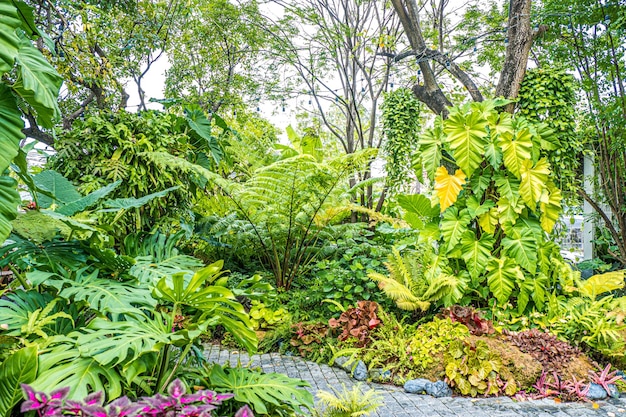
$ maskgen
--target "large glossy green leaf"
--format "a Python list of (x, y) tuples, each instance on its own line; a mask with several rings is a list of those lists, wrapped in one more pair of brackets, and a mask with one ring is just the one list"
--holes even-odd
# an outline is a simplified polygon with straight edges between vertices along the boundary
[(397, 198), (398, 203), (407, 213), (416, 215), (421, 221), (426, 223), (431, 221), (435, 218), (438, 217), (440, 213), (440, 209), (438, 205), (432, 206), (431, 200), (422, 194), (414, 194), (412, 195), (399, 195)]
[(514, 260), (505, 257), (501, 259), (493, 258), (487, 263), (487, 280), (489, 288), (500, 305), (503, 305), (507, 303), (515, 287), (517, 281), (524, 278)]
[(33, 388), (39, 391), (49, 392), (60, 387), (70, 386), (69, 399), (81, 400), (91, 393), (102, 391), (109, 401), (120, 396), (122, 392), (121, 384), (123, 380), (116, 368), (102, 365), (94, 359), (89, 357), (82, 357), (73, 343), (62, 343), (53, 346), (39, 357), (39, 373), (36, 380), (32, 384)]
[(532, 274), (535, 274), (537, 266), (537, 242), (531, 229), (520, 229), (516, 228), (511, 231), (511, 233), (502, 239), (502, 245), (504, 246), (506, 255), (518, 261), (517, 263)]
[(20, 203), (20, 196), (16, 189), (17, 185), (16, 181), (12, 178), (8, 176), (0, 176), (0, 242), (4, 242), (11, 232), (12, 229), (11, 220), (15, 219), (17, 215), (17, 208)]
[(466, 263), (470, 275), (472, 279), (475, 279), (482, 274), (486, 270), (486, 266), (491, 257), (491, 253), (495, 241), (494, 237), (487, 233), (483, 233), (480, 239), (476, 239), (476, 234), (472, 231), (469, 230), (461, 236), (461, 244), (462, 256)]
[(443, 123), (440, 117), (436, 117), (433, 128), (428, 130), (419, 137), (420, 149), (419, 153), (422, 167), (426, 170), (427, 174), (431, 181), (434, 181), (435, 171), (441, 164), (443, 140)]
[(136, 311), (138, 307), (144, 307), (146, 306), (155, 307), (156, 301), (152, 298), (148, 289), (135, 286), (131, 284), (116, 281), (109, 279), (100, 279), (97, 272), (90, 274), (81, 274), (77, 276), (75, 280), (63, 279), (60, 283), (62, 287), (58, 295), (74, 302), (83, 301), (87, 302), (92, 309), (104, 314), (111, 313), (115, 316)]
[(91, 193), (77, 200), (70, 202), (56, 210), (57, 212), (66, 216), (72, 216), (77, 213), (85, 210), (93, 205), (117, 188), (121, 184), (121, 180), (118, 180)]
[(21, 349), (15, 352), (6, 359), (0, 366), (0, 417), (9, 417), (13, 408), (23, 397), (20, 384), (29, 384), (34, 381), (37, 374), (37, 348), (34, 346), (30, 346)]
[(65, 205), (82, 198), (81, 194), (76, 189), (73, 184), (59, 173), (53, 170), (45, 170), (33, 176), (33, 180), (37, 187), (49, 192), (54, 196), (54, 200), (48, 196), (40, 193), (38, 193), (38, 199), (40, 208), (46, 209), (52, 206), (53, 203), (60, 205)]
[(158, 352), (165, 346), (173, 343), (179, 336), (172, 332), (166, 318), (155, 312), (155, 318), (151, 318), (145, 315), (139, 314), (127, 316), (127, 320), (121, 321), (111, 321), (101, 318), (97, 318), (91, 321), (86, 329), (82, 329), (82, 333), (75, 333), (78, 349), (81, 356), (93, 358), (103, 366), (111, 367), (131, 362), (150, 352)]
[(455, 112), (451, 113), (448, 119), (444, 121), (444, 132), (448, 135), (447, 139), (451, 150), (457, 164), (469, 178), (471, 177), (475, 169), (482, 163), (486, 145), (488, 142), (488, 135), (486, 130), (487, 122), (479, 112), (471, 112), (465, 116), (460, 112)]
[(219, 392), (235, 393), (234, 400), (250, 405), (257, 414), (266, 415), (272, 409), (267, 406), (281, 407), (288, 406), (299, 415), (306, 414), (303, 408), (313, 409), (313, 397), (306, 388), (310, 386), (307, 382), (291, 378), (281, 374), (273, 373), (266, 374), (239, 367), (233, 368), (223, 368), (216, 364), (212, 368), (208, 376), (211, 388)]
[[(12, 69), (18, 52), (19, 44), (19, 38), (15, 30), (21, 26), (21, 21), (18, 16), (16, 7), (9, 1), (4, 1), (0, 3), (0, 77)], [(0, 96), (4, 98), (4, 92)]]
[(561, 201), (562, 197), (561, 190), (552, 183), (554, 182), (548, 181), (547, 188), (549, 194), (547, 202), (541, 202), (540, 205), (541, 213), (540, 220), (541, 228), (548, 233), (551, 233), (559, 218), (561, 213)]
[(522, 163), (520, 169), (521, 180), (519, 190), (521, 196), (525, 203), (534, 211), (544, 191), (546, 190), (548, 178), (550, 174), (549, 164), (546, 158), (542, 158), (533, 166), (532, 160), (527, 160)]
[(447, 250), (451, 251), (460, 240), (461, 236), (465, 233), (470, 222), (471, 217), (466, 209), (459, 211), (456, 207), (452, 207), (444, 212), (441, 222), (441, 233), (447, 245)]
[(60, 111), (57, 102), (58, 95), (63, 79), (48, 62), (38, 49), (33, 46), (30, 40), (23, 38), (20, 41), (17, 59), (18, 67), (18, 76), (16, 81), (13, 85), (13, 89), (37, 112), (37, 120), (40, 125), (47, 128), (53, 128), (55, 121), (60, 117)]
[[(22, 130), (24, 127), (24, 123), (21, 117), (21, 112), (17, 106), (15, 98), (9, 88), (0, 82), (0, 175), (9, 167), (12, 160), (17, 156), (19, 148), (19, 142), (24, 136)], [(3, 48), (0, 45), (0, 50)]]
[(129, 273), (137, 278), (139, 282), (154, 286), (163, 278), (169, 277), (182, 272), (192, 272), (204, 266), (203, 262), (198, 259), (188, 255), (176, 254), (168, 258), (158, 260), (151, 256), (139, 256), (135, 258), (135, 263), (130, 269)]
[(504, 164), (508, 170), (512, 172), (519, 180), (520, 176), (520, 169), (523, 162), (531, 159), (532, 143), (532, 138), (528, 129), (524, 129), (513, 135), (508, 132), (503, 133), (502, 135), (498, 136), (497, 143), (502, 149), (504, 160)]
[(163, 197), (170, 192), (180, 188), (180, 186), (174, 186), (158, 192), (152, 193), (148, 195), (138, 198), (124, 198), (109, 200), (104, 203), (106, 207), (113, 209), (117, 209), (128, 210), (132, 208), (138, 208), (148, 203), (153, 199)]

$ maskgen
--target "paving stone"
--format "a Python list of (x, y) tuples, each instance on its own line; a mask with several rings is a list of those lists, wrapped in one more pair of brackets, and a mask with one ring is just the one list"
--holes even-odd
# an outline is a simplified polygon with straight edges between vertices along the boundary
[[(361, 390), (376, 389), (385, 403), (371, 417), (454, 417), (458, 416), (489, 417), (610, 417), (609, 413), (626, 417), (626, 398), (612, 399), (598, 402), (600, 408), (594, 409), (590, 403), (564, 403), (558, 404), (551, 400), (515, 402), (507, 397), (473, 399), (460, 397), (452, 397), (434, 398), (430, 396), (405, 393), (402, 387), (364, 382)], [(218, 346), (208, 345), (204, 351), (205, 358), (211, 362), (236, 365), (238, 361), (253, 367), (259, 367), (265, 372), (275, 372), (302, 379), (312, 385), (309, 389), (314, 395), (318, 390), (332, 391), (332, 387), (340, 390), (343, 383), (349, 390), (357, 382), (341, 369), (306, 361), (301, 358), (293, 356), (285, 356), (275, 353), (249, 356), (243, 352), (232, 353)]]

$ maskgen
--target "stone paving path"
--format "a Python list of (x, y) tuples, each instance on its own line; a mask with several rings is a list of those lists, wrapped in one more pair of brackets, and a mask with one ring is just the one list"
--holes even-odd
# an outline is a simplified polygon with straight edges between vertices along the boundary
[[(474, 399), (460, 397), (436, 398), (426, 395), (407, 394), (399, 387), (364, 382), (363, 389), (373, 388), (381, 393), (384, 403), (372, 417), (447, 417), (462, 416), (485, 417), (577, 417), (581, 416), (626, 417), (626, 398), (621, 398), (598, 402), (599, 408), (594, 410), (591, 404), (581, 403), (556, 403), (552, 400), (516, 402), (507, 397)], [(351, 388), (356, 382), (341, 369), (306, 361), (299, 357), (281, 355), (276, 353), (249, 356), (244, 353), (232, 352), (216, 346), (207, 346), (205, 354), (209, 361), (222, 364), (229, 363), (234, 367), (239, 363), (244, 366), (260, 367), (264, 372), (275, 372), (304, 380), (311, 384), (310, 390), (314, 395), (319, 390), (331, 391), (331, 386), (341, 390), (341, 385)]]

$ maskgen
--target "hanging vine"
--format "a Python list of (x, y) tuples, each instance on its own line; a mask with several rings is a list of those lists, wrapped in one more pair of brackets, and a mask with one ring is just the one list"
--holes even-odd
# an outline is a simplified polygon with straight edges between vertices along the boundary
[(577, 193), (582, 177), (581, 158), (583, 147), (580, 135), (576, 128), (576, 86), (574, 78), (563, 69), (547, 67), (528, 70), (522, 83), (519, 95), (518, 112), (531, 121), (544, 122), (555, 132), (560, 141), (559, 149), (552, 149), (546, 154), (554, 172), (554, 180), (562, 191), (567, 206), (574, 206), (579, 199)]
[(410, 173), (412, 169), (411, 156), (417, 149), (417, 137), (420, 127), (420, 103), (409, 89), (401, 88), (386, 94), (382, 108), (382, 123), (386, 141), (383, 150), (386, 157), (386, 171), (387, 175), (386, 186), (390, 195), (405, 191), (410, 182)]

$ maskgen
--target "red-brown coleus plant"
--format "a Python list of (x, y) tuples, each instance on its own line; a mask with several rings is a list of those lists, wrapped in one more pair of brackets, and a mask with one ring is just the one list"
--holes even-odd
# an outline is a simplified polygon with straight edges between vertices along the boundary
[(487, 334), (493, 334), (495, 331), (491, 320), (483, 318), (480, 312), (472, 307), (468, 306), (463, 306), (455, 305), (442, 310), (442, 315), (449, 318), (454, 322), (458, 322), (465, 325), (469, 330), (472, 335), (480, 336)]
[(339, 319), (331, 318), (328, 325), (332, 328), (342, 328), (342, 333), (337, 337), (341, 342), (351, 337), (357, 338), (356, 346), (361, 347), (366, 346), (370, 339), (370, 332), (381, 323), (376, 313), (379, 307), (377, 303), (372, 301), (358, 301), (356, 307), (349, 309), (342, 313)]
[(324, 340), (328, 335), (329, 330), (328, 326), (323, 323), (304, 323), (300, 322), (292, 325), (292, 330), (294, 335), (290, 341), (292, 346), (297, 348), (301, 356), (305, 357), (315, 349), (316, 345), (322, 344)]

